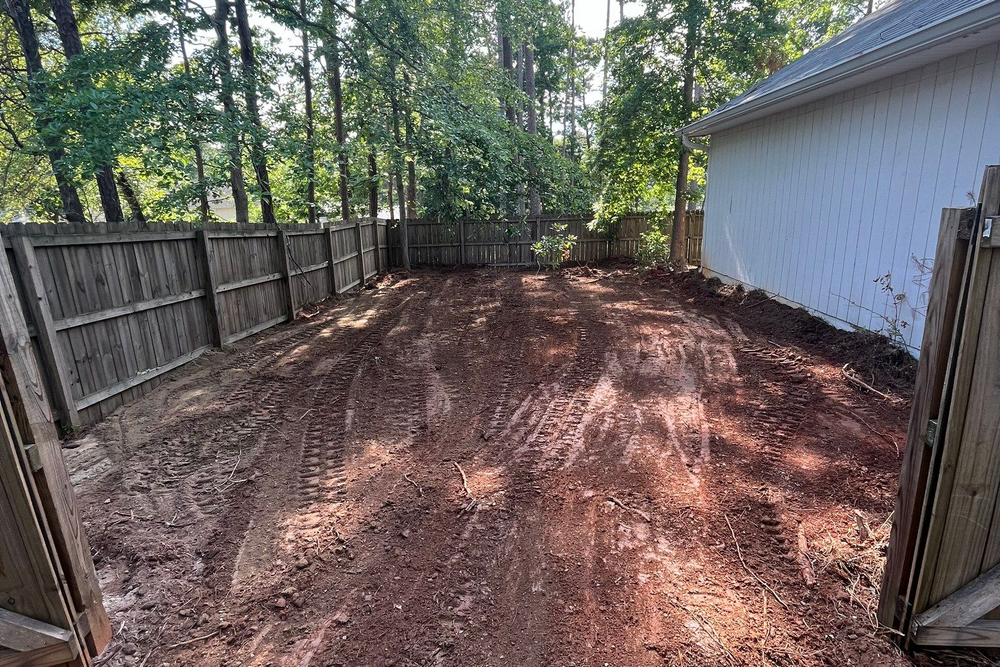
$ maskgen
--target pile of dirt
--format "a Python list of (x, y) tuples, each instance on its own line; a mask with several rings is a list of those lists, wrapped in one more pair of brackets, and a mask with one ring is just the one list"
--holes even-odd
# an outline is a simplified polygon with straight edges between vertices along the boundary
[(821, 350), (830, 359), (846, 364), (867, 383), (897, 397), (908, 398), (912, 395), (917, 361), (908, 351), (877, 332), (863, 329), (847, 330), (837, 328), (804, 310), (781, 303), (762, 290), (747, 290), (741, 285), (729, 285), (716, 278), (706, 278), (697, 273), (675, 274), (658, 267), (645, 272), (643, 278), (671, 286), (689, 298), (710, 300), (712, 308), (721, 308), (739, 318), (742, 326), (781, 345), (794, 345), (813, 352)]

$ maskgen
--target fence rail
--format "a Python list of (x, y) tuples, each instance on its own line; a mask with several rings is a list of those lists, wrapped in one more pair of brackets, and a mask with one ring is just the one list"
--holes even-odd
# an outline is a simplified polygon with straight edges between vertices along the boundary
[[(624, 217), (607, 230), (592, 230), (589, 225), (595, 218), (588, 216), (548, 216), (536, 218), (490, 221), (465, 221), (445, 222), (423, 219), (407, 221), (410, 263), (415, 266), (482, 265), (495, 266), (532, 266), (537, 263), (530, 246), (540, 238), (553, 233), (553, 226), (561, 223), (567, 226), (566, 233), (577, 236), (577, 242), (571, 252), (570, 261), (589, 262), (615, 258), (636, 258), (642, 234), (661, 224), (668, 228), (672, 215), (660, 217), (650, 214), (638, 214)], [(689, 215), (689, 230), (687, 242), (689, 263), (699, 263), (701, 256), (701, 242), (704, 214), (700, 211), (691, 211)], [(392, 249), (391, 260), (395, 266), (401, 264), (398, 229), (394, 225), (391, 236)]]
[(387, 222), (368, 218), (332, 226), (288, 225), (275, 226), (219, 224), (197, 228), (184, 224), (115, 225), (35, 224), (5, 226), (0, 230), (6, 251), (0, 254), (0, 271), (10, 272), (27, 324), (26, 332), (45, 371), (47, 390), (64, 424), (75, 426), (92, 422), (157, 386), (165, 374), (216, 347), (231, 343), (292, 318), (302, 305), (350, 290), (388, 266)]

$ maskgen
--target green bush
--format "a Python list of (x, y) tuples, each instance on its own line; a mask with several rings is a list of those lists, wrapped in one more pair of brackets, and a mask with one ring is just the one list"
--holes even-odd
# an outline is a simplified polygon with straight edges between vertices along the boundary
[(654, 228), (647, 232), (641, 234), (637, 257), (638, 261), (643, 264), (649, 266), (659, 263), (664, 263), (668, 261), (670, 256), (670, 236), (658, 228)]
[(557, 268), (560, 263), (568, 259), (573, 248), (577, 241), (577, 236), (570, 234), (566, 234), (567, 224), (556, 223), (552, 227), (553, 234), (543, 236), (531, 246), (539, 266), (546, 265), (552, 268)]

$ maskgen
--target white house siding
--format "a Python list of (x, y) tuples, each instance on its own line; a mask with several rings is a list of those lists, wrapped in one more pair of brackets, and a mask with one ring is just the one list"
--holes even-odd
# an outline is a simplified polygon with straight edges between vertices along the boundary
[(978, 194), (984, 165), (1000, 163), (1000, 68), (997, 45), (991, 45), (810, 104), (713, 135), (710, 150), (703, 261), (708, 274), (766, 290), (838, 323), (883, 330), (886, 318), (897, 318), (889, 297), (874, 280), (890, 272), (893, 289), (906, 295), (898, 319), (911, 324), (905, 331), (906, 343), (915, 351), (921, 342), (927, 287), (942, 207), (971, 205)]

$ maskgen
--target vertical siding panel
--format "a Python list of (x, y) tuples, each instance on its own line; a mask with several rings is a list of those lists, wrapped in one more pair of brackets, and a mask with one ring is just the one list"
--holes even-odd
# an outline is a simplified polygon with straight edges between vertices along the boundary
[(800, 303), (808, 303), (807, 295), (810, 291), (817, 275), (809, 269), (813, 245), (814, 214), (818, 209), (817, 205), (822, 184), (822, 158), (825, 153), (820, 149), (824, 142), (825, 128), (821, 128), (819, 121), (822, 115), (822, 109), (814, 106), (805, 117), (806, 125), (806, 136), (804, 153), (807, 157), (804, 168), (800, 170), (799, 178), (803, 185), (795, 223), (797, 246), (794, 256), (794, 271), (796, 278), (796, 288), (791, 292), (793, 300)]
[(834, 302), (832, 295), (836, 264), (842, 231), (842, 217), (840, 211), (844, 201), (843, 189), (848, 151), (848, 139), (850, 132), (850, 113), (854, 100), (844, 94), (832, 111), (835, 120), (831, 125), (834, 135), (834, 141), (830, 158), (832, 165), (829, 177), (830, 185), (830, 197), (824, 218), (825, 231), (822, 241), (824, 248), (823, 276), (816, 302), (817, 310), (830, 315)]
[[(834, 108), (830, 105), (824, 105), (819, 112), (816, 128), (820, 139), (820, 148), (817, 152), (817, 171), (812, 178), (819, 179), (813, 204), (815, 212), (825, 212), (829, 210), (831, 199), (831, 184), (829, 176), (832, 170), (831, 160), (837, 134), (833, 129), (831, 119)], [(806, 217), (805, 222), (810, 227), (809, 250), (805, 269), (813, 275), (808, 289), (801, 302), (815, 309), (819, 293), (825, 277), (823, 269), (826, 265), (824, 235), (829, 227), (828, 221), (821, 215), (811, 214)]]
[[(905, 289), (906, 266), (909, 261), (909, 245), (900, 243), (900, 226), (903, 198), (909, 170), (903, 167), (909, 164), (915, 126), (920, 72), (906, 76), (894, 93), (899, 105), (898, 117), (895, 123), (895, 143), (890, 161), (891, 169), (889, 186), (883, 199), (884, 204), (879, 210), (875, 220), (883, 220), (878, 253), (877, 259), (887, 263), (893, 276), (895, 289)], [(871, 326), (876, 324), (877, 313), (889, 313), (893, 307), (891, 295), (880, 292), (872, 303)]]
[(875, 123), (873, 141), (873, 159), (874, 179), (870, 173), (864, 197), (866, 214), (863, 220), (864, 240), (859, 261), (863, 260), (863, 268), (857, 277), (861, 283), (861, 289), (856, 300), (860, 306), (858, 323), (863, 327), (877, 331), (883, 328), (883, 318), (873, 312), (877, 296), (882, 291), (875, 281), (877, 277), (892, 270), (882, 246), (887, 208), (887, 193), (891, 186), (891, 180), (895, 171), (893, 159), (897, 144), (902, 100), (898, 93), (892, 91), (904, 80), (898, 76), (885, 81), (885, 86), (878, 94), (878, 115)]
[(866, 175), (863, 169), (867, 160), (868, 143), (867, 139), (870, 134), (870, 124), (865, 120), (873, 115), (873, 106), (868, 96), (858, 96), (852, 109), (851, 125), (850, 148), (845, 165), (846, 169), (843, 194), (845, 199), (845, 206), (842, 210), (841, 223), (844, 227), (844, 241), (842, 245), (839, 270), (833, 285), (836, 307), (833, 314), (846, 321), (852, 321), (852, 313), (849, 302), (857, 248), (858, 226), (855, 221), (858, 208), (856, 200)]

